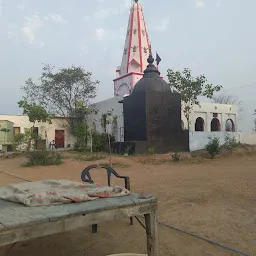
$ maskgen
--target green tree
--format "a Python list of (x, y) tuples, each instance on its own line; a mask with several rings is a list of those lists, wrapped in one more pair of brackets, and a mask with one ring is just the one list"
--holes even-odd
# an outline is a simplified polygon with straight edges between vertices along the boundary
[[(27, 151), (30, 151), (33, 141), (37, 140), (40, 136), (34, 132), (34, 127), (36, 122), (45, 122), (51, 123), (51, 119), (53, 119), (54, 115), (48, 113), (46, 109), (42, 106), (38, 105), (34, 103), (29, 104), (27, 98), (23, 97), (23, 99), (18, 102), (18, 106), (23, 109), (23, 114), (28, 116), (29, 120), (33, 125), (32, 125), (31, 129), (26, 130), (23, 137), (23, 141), (27, 146)], [(22, 136), (20, 136), (19, 139), (19, 143), (21, 143), (21, 140), (20, 140)]]
[(55, 118), (54, 117), (54, 115), (48, 113), (46, 109), (43, 106), (39, 105), (34, 104), (36, 103), (30, 104), (29, 105), (27, 98), (23, 97), (23, 99), (18, 102), (18, 106), (23, 109), (23, 114), (28, 116), (31, 123), (33, 123), (33, 127), (34, 126), (36, 121), (39, 122), (46, 122), (51, 123), (51, 119)]
[(108, 141), (109, 160), (109, 165), (112, 166), (112, 156), (111, 141), (113, 137), (111, 133), (108, 128), (109, 125), (115, 120), (117, 120), (117, 116), (113, 114), (113, 109), (110, 110), (109, 109), (106, 113), (102, 113), (101, 121), (101, 125), (104, 130), (105, 133), (107, 133)]
[(96, 97), (96, 88), (100, 81), (92, 81), (92, 73), (84, 71), (84, 68), (78, 66), (74, 66), (57, 69), (49, 65), (45, 65), (43, 68), (42, 75), (38, 84), (34, 83), (30, 77), (22, 88), (26, 95), (29, 103), (36, 103), (44, 107), (49, 112), (59, 116), (67, 118), (72, 134), (77, 137), (77, 143), (82, 144), (84, 144), (87, 139), (87, 130), (86, 117), (91, 113), (89, 107), (90, 101)]
[(26, 95), (28, 102), (36, 103), (46, 108), (49, 112), (59, 116), (69, 118), (69, 122), (72, 124), (78, 118), (82, 118), (87, 113), (85, 110), (88, 106), (91, 100), (96, 97), (96, 87), (100, 81), (92, 81), (90, 72), (86, 72), (82, 67), (73, 66), (56, 70), (55, 67), (46, 64), (43, 68), (42, 75), (38, 84), (34, 83), (30, 77), (22, 88)]
[(191, 74), (191, 70), (186, 68), (182, 71), (174, 71), (170, 69), (167, 70), (167, 74), (170, 86), (176, 92), (180, 93), (183, 106), (183, 112), (188, 124), (188, 130), (190, 127), (190, 116), (194, 105), (200, 105), (198, 98), (200, 96), (204, 96), (208, 98), (212, 98), (215, 92), (221, 91), (222, 86), (218, 85), (214, 86), (214, 85), (208, 83), (206, 77), (203, 75), (194, 78)]

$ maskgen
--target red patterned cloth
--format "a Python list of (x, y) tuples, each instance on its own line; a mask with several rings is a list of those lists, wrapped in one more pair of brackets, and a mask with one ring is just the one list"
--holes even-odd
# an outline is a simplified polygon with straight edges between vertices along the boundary
[(65, 180), (44, 180), (46, 181), (30, 182), (15, 184), (7, 185), (9, 186), (0, 187), (0, 199), (14, 202), (23, 204), (27, 206), (41, 206), (57, 204), (63, 204), (75, 202), (83, 202), (100, 198), (104, 198), (124, 196), (130, 194), (130, 191), (121, 186), (111, 187), (106, 186), (97, 184), (90, 184)]

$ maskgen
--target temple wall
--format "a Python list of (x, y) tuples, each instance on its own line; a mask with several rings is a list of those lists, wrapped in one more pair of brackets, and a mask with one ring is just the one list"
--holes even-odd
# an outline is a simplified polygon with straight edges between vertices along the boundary
[[(190, 131), (195, 131), (195, 125), (197, 118), (201, 117), (204, 121), (204, 131), (211, 132), (211, 122), (214, 117), (216, 114), (220, 124), (220, 131), (226, 131), (226, 122), (229, 118), (233, 121), (235, 130), (233, 131), (239, 131), (238, 122), (238, 108), (236, 105), (220, 104), (214, 103), (200, 102), (200, 106), (196, 105), (195, 105), (190, 117)], [(188, 129), (187, 121), (182, 110), (182, 120), (184, 124), (184, 129)]]
[[(123, 99), (123, 98), (124, 97), (120, 96), (119, 97), (115, 97), (99, 102), (96, 103), (90, 106), (94, 109), (99, 113), (90, 115), (88, 119), (89, 123), (89, 126), (92, 127), (94, 126), (97, 132), (104, 133), (104, 129), (102, 126), (101, 122), (102, 116), (103, 114), (109, 112), (107, 111), (112, 111), (112, 116), (117, 116), (117, 121), (116, 119), (117, 125), (117, 133), (115, 134), (116, 140), (117, 141), (124, 141), (124, 135), (123, 126), (124, 128), (123, 121), (123, 104), (117, 102)], [(107, 131), (112, 134), (114, 129), (113, 125), (114, 121), (112, 117), (109, 117), (109, 122), (110, 122), (107, 126)]]
[(204, 149), (206, 144), (209, 142), (209, 137), (215, 137), (219, 138), (221, 146), (222, 145), (223, 145), (225, 141), (225, 136), (228, 134), (231, 138), (235, 138), (237, 142), (239, 142), (243, 144), (254, 145), (256, 144), (256, 133), (236, 132), (228, 132), (230, 133), (224, 132), (190, 132), (189, 137), (189, 147), (190, 151), (194, 151)]

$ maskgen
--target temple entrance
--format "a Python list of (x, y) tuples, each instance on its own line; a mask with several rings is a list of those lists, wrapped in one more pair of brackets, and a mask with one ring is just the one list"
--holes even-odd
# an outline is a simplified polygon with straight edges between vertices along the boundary
[(196, 120), (195, 125), (195, 131), (204, 131), (204, 119), (200, 117), (199, 116)]
[(212, 132), (216, 132), (221, 130), (220, 127), (220, 122), (218, 118), (213, 118), (211, 122), (211, 130)]

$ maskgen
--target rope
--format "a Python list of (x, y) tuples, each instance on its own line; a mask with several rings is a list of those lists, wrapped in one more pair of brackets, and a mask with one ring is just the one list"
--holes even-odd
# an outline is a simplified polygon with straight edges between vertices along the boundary
[[(220, 243), (204, 237), (191, 233), (173, 226), (167, 224), (162, 222), (158, 222), (159, 225), (165, 227), (170, 228), (168, 229), (173, 229), (184, 234), (189, 235), (194, 237), (205, 241), (214, 245), (218, 246), (222, 248), (236, 253), (245, 256), (253, 256), (248, 254), (247, 254), (241, 251), (230, 247)], [(26, 181), (31, 182), (31, 180), (28, 180), (17, 176), (12, 174), (7, 173), (3, 171), (0, 171), (0, 173), (1, 173), (20, 179)], [(146, 229), (146, 228), (143, 224), (138, 218), (139, 217), (135, 217), (142, 227)], [(142, 217), (141, 217), (141, 218), (145, 219)]]
[(31, 180), (29, 180), (16, 176), (12, 174), (7, 173), (3, 171), (0, 171), (0, 175), (2, 173), (3, 174), (14, 177), (15, 178), (29, 182), (31, 182)]
[(159, 225), (165, 227), (172, 229), (173, 229), (180, 232), (194, 237), (200, 239), (217, 246), (221, 247), (225, 249), (239, 254), (245, 256), (253, 256), (248, 254), (247, 254), (238, 250), (222, 244), (218, 242), (216, 242), (210, 239), (197, 235), (175, 227), (170, 225), (168, 225), (162, 222), (158, 222)]
[[(245, 256), (253, 256), (248, 254), (247, 254), (238, 250), (225, 245), (207, 238), (194, 234), (178, 228), (164, 223), (162, 222), (158, 222), (159, 225), (165, 227), (172, 229), (173, 229), (184, 234), (189, 235), (194, 237), (205, 241), (214, 245), (218, 246), (222, 248), (239, 254)], [(138, 218), (136, 217), (137, 220), (143, 228), (147, 231), (146, 228)], [(140, 216), (140, 218), (144, 219), (144, 217)]]

